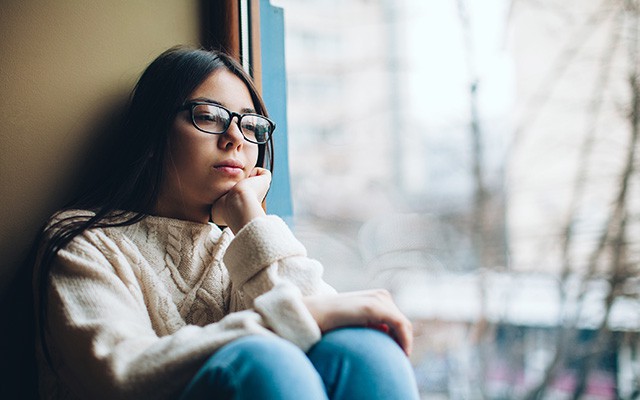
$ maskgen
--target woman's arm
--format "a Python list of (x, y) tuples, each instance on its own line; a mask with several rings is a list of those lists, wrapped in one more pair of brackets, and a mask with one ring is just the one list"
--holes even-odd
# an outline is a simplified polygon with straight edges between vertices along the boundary
[(336, 291), (322, 280), (322, 264), (307, 257), (305, 248), (294, 236), (287, 226), (279, 217), (267, 216), (254, 219), (239, 232), (227, 249), (224, 256), (224, 263), (229, 273), (231, 283), (230, 312), (251, 308), (255, 309), (278, 335), (293, 342), (305, 351), (320, 339), (320, 329), (303, 302), (303, 296), (318, 294), (332, 294)]
[(307, 257), (306, 250), (294, 236), (283, 221), (273, 216), (267, 217), (262, 207), (262, 203), (271, 182), (271, 175), (268, 170), (255, 167), (249, 177), (241, 181), (211, 206), (212, 219), (217, 223), (227, 225), (236, 236), (226, 252), (225, 260), (235, 288), (244, 294), (248, 307), (256, 297), (270, 290), (285, 278), (300, 289), (303, 295), (326, 293), (335, 293), (335, 290), (322, 280), (323, 269), (320, 263)]
[[(252, 304), (270, 323), (281, 336), (288, 337), (278, 329), (297, 326), (287, 323), (297, 319), (309, 321), (309, 314), (322, 332), (345, 326), (361, 326), (384, 327), (408, 355), (411, 351), (412, 343), (412, 327), (410, 322), (399, 310), (387, 290), (370, 290), (337, 294), (334, 289), (322, 280), (322, 267), (320, 263), (307, 257), (305, 249), (295, 238), (283, 221), (276, 217), (269, 216), (256, 219), (241, 230), (227, 250), (224, 259), (230, 274), (231, 280), (236, 288), (235, 294), (244, 300), (243, 304)], [(285, 314), (276, 311), (290, 309), (291, 313)], [(232, 302), (236, 307), (238, 302)], [(303, 326), (309, 326), (308, 322)]]
[[(174, 398), (194, 374), (205, 359), (221, 346), (237, 338), (250, 334), (273, 335), (262, 315), (250, 310), (231, 314), (218, 322), (202, 327), (185, 324), (172, 300), (166, 297), (152, 302), (153, 293), (146, 293), (133, 268), (135, 261), (98, 233), (85, 232), (59, 253), (52, 267), (48, 299), (47, 341), (56, 372), (65, 384), (79, 398), (117, 399)], [(164, 316), (160, 322), (149, 315)], [(168, 334), (156, 333), (169, 330)]]
[[(299, 298), (297, 292), (290, 291), (288, 302), (299, 317), (308, 320), (307, 310), (322, 332), (343, 326), (360, 325), (382, 327), (390, 333), (408, 355), (412, 350), (412, 325), (396, 306), (388, 292), (384, 290), (363, 291), (339, 294), (322, 280), (322, 266), (316, 261), (309, 259), (304, 248), (294, 237), (282, 221), (267, 222), (260, 204), (270, 184), (270, 173), (257, 167), (250, 177), (242, 181), (213, 205), (212, 212), (225, 220), (237, 236), (228, 249), (225, 260), (242, 306), (254, 303), (259, 311), (262, 298), (277, 298), (281, 287), (294, 286), (300, 289), (303, 299)], [(273, 320), (272, 324), (276, 329), (285, 321)]]

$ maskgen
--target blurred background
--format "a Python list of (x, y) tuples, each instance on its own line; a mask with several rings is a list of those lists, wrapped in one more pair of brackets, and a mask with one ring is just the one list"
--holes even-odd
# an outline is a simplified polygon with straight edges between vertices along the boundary
[(385, 286), (415, 325), (415, 351), (411, 358), (423, 399), (640, 399), (640, 169), (638, 135), (640, 128), (640, 0), (93, 0), (1, 0), (0, 5), (0, 245), (0, 293), (3, 327), (0, 331), (0, 398), (35, 398), (29, 281), (30, 269), (22, 263), (40, 224), (76, 192), (81, 182), (92, 177), (88, 168), (110, 138), (140, 72), (161, 52), (177, 43), (224, 49), (242, 61), (255, 78), (278, 125), (274, 182), (269, 210), (284, 215), (312, 256), (325, 264), (327, 280), (341, 291)]
[(639, 399), (640, 257), (640, 163), (638, 153), (640, 86), (639, 1), (606, 0), (341, 0), (272, 0), (284, 9), (288, 95), (289, 150), (295, 231), (313, 256), (324, 262), (327, 280), (341, 290), (387, 287), (416, 327), (416, 351), (412, 358), (424, 399)]

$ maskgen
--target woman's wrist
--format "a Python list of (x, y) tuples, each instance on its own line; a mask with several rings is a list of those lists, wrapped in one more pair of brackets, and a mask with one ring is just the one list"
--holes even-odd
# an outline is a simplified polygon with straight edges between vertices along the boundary
[(318, 325), (322, 333), (326, 330), (324, 326), (324, 321), (320, 317), (317, 308), (317, 298), (312, 296), (306, 296), (302, 298), (303, 303)]

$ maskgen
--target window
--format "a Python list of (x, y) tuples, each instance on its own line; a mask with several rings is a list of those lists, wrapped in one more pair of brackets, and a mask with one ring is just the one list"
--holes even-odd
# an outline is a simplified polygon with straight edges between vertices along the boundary
[(639, 381), (640, 207), (638, 161), (638, 120), (629, 117), (640, 96), (637, 56), (638, 12), (621, 4), (585, 2), (567, 4), (549, 1), (345, 0), (334, 6), (320, 0), (274, 0), (285, 12), (290, 157), (295, 229), (311, 254), (323, 262), (329, 282), (343, 290), (385, 285), (415, 322), (418, 351), (413, 360), (425, 398), (525, 398), (538, 392), (540, 398), (608, 398), (636, 396)]

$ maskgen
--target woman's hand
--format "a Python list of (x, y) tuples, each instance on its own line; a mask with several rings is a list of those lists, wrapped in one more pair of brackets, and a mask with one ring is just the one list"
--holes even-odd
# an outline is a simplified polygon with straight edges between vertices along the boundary
[(401, 347), (408, 356), (411, 352), (413, 337), (411, 322), (402, 314), (393, 301), (389, 292), (383, 289), (377, 289), (328, 295), (306, 296), (303, 300), (308, 309), (318, 324), (322, 332), (328, 331), (335, 328), (347, 326), (364, 326), (381, 328), (389, 333)]
[(227, 225), (235, 234), (254, 218), (266, 215), (261, 205), (264, 199), (270, 186), (271, 180), (271, 173), (267, 169), (256, 167), (251, 172), (249, 177), (240, 181), (228, 192), (215, 201), (212, 205), (210, 211), (212, 220), (219, 225)]

